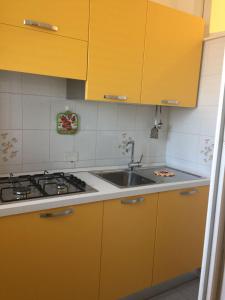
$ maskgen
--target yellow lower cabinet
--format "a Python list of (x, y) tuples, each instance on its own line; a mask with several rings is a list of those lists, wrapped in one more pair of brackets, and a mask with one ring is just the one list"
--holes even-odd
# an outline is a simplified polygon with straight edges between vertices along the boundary
[(138, 196), (137, 197), (106, 201), (104, 204), (103, 231), (101, 272), (100, 289), (100, 300), (116, 300), (150, 286), (152, 281), (153, 256), (155, 236), (157, 203), (158, 195), (153, 193), (152, 195)]
[(99, 203), (75, 206), (71, 208), (63, 208), (14, 216), (4, 217), (0, 218), (1, 253), (0, 258), (0, 264), (1, 268), (0, 277), (1, 286), (0, 291), (0, 299), (11, 300), (98, 300), (100, 263), (100, 256), (102, 225), (102, 211), (103, 205), (100, 201)]
[(154, 263), (153, 284), (157, 284), (174, 278), (178, 276), (195, 270), (196, 269), (201, 267), (206, 217), (208, 200), (208, 187), (199, 187), (195, 188), (161, 193), (159, 194), (158, 211), (156, 237), (156, 241)]
[(87, 58), (87, 42), (70, 38), (63, 37), (41, 32), (35, 30), (25, 29), (8, 25), (0, 24), (1, 47), (0, 48), (0, 69), (14, 71), (52, 76), (75, 79), (86, 80)]

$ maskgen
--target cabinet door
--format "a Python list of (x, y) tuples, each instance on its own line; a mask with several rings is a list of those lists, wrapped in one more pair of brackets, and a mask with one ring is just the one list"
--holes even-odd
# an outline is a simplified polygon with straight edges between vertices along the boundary
[(202, 47), (204, 24), (202, 19), (152, 2), (149, 2), (145, 48), (142, 91), (141, 101), (143, 104), (172, 105), (186, 107), (196, 107), (201, 59)]
[(104, 202), (103, 233), (101, 270), (100, 295), (100, 300), (116, 300), (150, 286), (152, 281), (153, 255), (156, 222), (157, 194), (153, 194), (148, 196), (137, 196), (137, 198), (121, 199)]
[(158, 211), (156, 237), (156, 241), (154, 263), (153, 284), (157, 284), (174, 278), (180, 275), (193, 271), (201, 266), (205, 226), (208, 198), (208, 187), (199, 187), (191, 189), (170, 192), (160, 193), (159, 196)]
[(87, 42), (63, 37), (56, 36), (40, 32), (2, 24), (0, 24), (1, 47), (0, 48), (0, 69), (14, 71), (24, 72), (45, 75), (86, 80), (87, 54)]
[(221, 33), (225, 31), (225, 23), (224, 16), (225, 6), (225, 2), (222, 0), (212, 0), (210, 4), (211, 4), (210, 17), (210, 26), (209, 30), (211, 34), (216, 33)]
[(147, 0), (113, 0), (97, 0), (91, 1), (90, 12), (90, 30), (89, 39), (88, 74), (86, 90), (86, 99), (91, 100), (119, 101), (122, 102), (136, 103), (140, 102), (141, 86), (143, 58), (145, 29), (146, 22)]
[[(15, 216), (0, 218), (1, 251), (0, 262), (1, 267), (0, 278), (1, 283), (0, 298), (6, 300), (22, 299), (25, 300), (72, 300), (77, 299), (88, 300), (92, 299), (97, 300), (98, 296), (100, 264), (100, 255), (102, 223), (102, 203), (94, 203), (96, 204), (81, 205), (73, 207), (73, 214), (70, 215), (70, 208), (62, 208), (50, 211), (33, 213)], [(49, 214), (46, 216), (42, 214)]]
[[(0, 23), (2, 23), (22, 27), (33, 28), (33, 29), (45, 31), (63, 36), (72, 37), (78, 39), (84, 40), (88, 40), (88, 32), (89, 10), (89, 0), (47, 0), (49, 1), (41, 0), (11, 0), (9, 1), (5, 0), (1, 0), (0, 19)], [(30, 20), (48, 24), (53, 25), (58, 27), (58, 31), (51, 30), (51, 28), (43, 28), (32, 25), (24, 25), (24, 20)]]

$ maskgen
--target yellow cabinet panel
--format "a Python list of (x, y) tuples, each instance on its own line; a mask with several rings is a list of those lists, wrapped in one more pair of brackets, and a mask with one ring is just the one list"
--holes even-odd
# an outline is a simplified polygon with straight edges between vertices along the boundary
[(157, 284), (174, 278), (177, 276), (193, 271), (201, 266), (205, 226), (208, 200), (208, 187), (200, 187), (196, 188), (162, 193), (159, 194), (158, 211), (156, 237), (156, 241), (154, 263), (153, 284)]
[[(71, 37), (83, 40), (88, 40), (88, 31), (89, 9), (89, 0), (47, 0), (49, 1), (41, 0), (11, 0), (9, 1), (5, 0), (1, 0), (0, 11), (0, 23), (24, 27), (24, 26), (38, 30), (46, 31), (63, 36)], [(47, 29), (42, 29), (37, 27), (24, 25), (23, 23), (25, 19), (37, 21), (54, 25), (58, 27), (58, 32), (51, 31)]]
[[(15, 216), (0, 218), (1, 253), (0, 260), (1, 269), (0, 276), (1, 285), (0, 294), (0, 299), (9, 300), (48, 300), (52, 299), (57, 300), (73, 300), (77, 299), (88, 300), (98, 300), (101, 238), (102, 226), (102, 211), (103, 205), (101, 202), (93, 204), (74, 206), (72, 215), (44, 218), (39, 218), (42, 212), (38, 212)], [(47, 211), (47, 213), (66, 211), (69, 208), (61, 208), (51, 211)]]
[(196, 107), (201, 59), (204, 24), (202, 19), (152, 2), (149, 2), (147, 24), (145, 48), (143, 74), (141, 103), (145, 104), (168, 105), (176, 105), (184, 107)]
[(87, 42), (40, 32), (7, 25), (0, 24), (1, 47), (0, 48), (0, 69), (53, 76), (86, 80), (87, 56)]
[(146, 20), (147, 6), (147, 0), (113, 0), (97, 0), (91, 1), (90, 10), (90, 26), (89, 41), (88, 74), (86, 89), (86, 100), (95, 100), (116, 101), (117, 96), (122, 96), (120, 102), (136, 103), (140, 102), (142, 70)]
[[(128, 199), (121, 199), (104, 202), (103, 232), (102, 251), (101, 273), (100, 290), (100, 300), (116, 300), (150, 286), (152, 281), (153, 255), (155, 236), (157, 201), (158, 195), (153, 193), (152, 195), (142, 196), (133, 197)], [(142, 202), (135, 203), (135, 199), (145, 200)], [(133, 200), (133, 203), (128, 203)]]
[(225, 31), (225, 20), (224, 16), (225, 8), (225, 4), (224, 0), (212, 0), (211, 14), (210, 25), (210, 33), (214, 33), (223, 32)]

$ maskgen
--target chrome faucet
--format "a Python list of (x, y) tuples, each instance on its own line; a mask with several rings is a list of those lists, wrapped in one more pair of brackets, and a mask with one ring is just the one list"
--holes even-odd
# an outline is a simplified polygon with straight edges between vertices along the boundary
[(129, 163), (128, 162), (128, 166), (130, 170), (130, 171), (134, 171), (134, 168), (137, 167), (141, 167), (141, 162), (143, 158), (143, 153), (141, 156), (140, 160), (136, 162), (134, 162), (134, 155), (135, 141), (133, 140), (131, 140), (127, 142), (126, 146), (126, 150), (127, 154), (130, 148), (127, 146), (131, 145), (131, 159)]

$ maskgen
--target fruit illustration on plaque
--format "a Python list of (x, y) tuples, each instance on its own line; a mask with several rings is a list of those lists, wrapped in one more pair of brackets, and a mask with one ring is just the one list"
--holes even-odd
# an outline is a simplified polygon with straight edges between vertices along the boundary
[(78, 117), (76, 113), (70, 111), (66, 111), (66, 112), (57, 114), (57, 132), (60, 134), (75, 134), (78, 128)]

